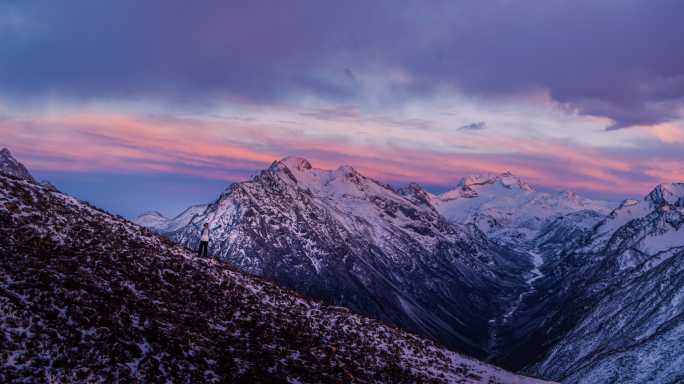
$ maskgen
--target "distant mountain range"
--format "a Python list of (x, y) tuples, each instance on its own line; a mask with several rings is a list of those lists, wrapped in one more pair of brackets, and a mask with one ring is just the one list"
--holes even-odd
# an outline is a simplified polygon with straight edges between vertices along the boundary
[[(641, 201), (630, 200), (617, 204), (583, 198), (572, 192), (543, 193), (510, 173), (464, 177), (453, 190), (434, 196), (415, 183), (398, 190), (369, 178), (346, 165), (334, 170), (315, 169), (306, 159), (288, 158), (278, 161), (251, 180), (234, 184), (212, 203), (151, 228), (181, 244), (196, 248), (201, 224), (209, 222), (212, 230), (211, 253), (245, 271), (264, 276), (304, 293), (379, 318), (436, 339), (450, 347), (507, 367), (570, 383), (674, 383), (681, 379), (684, 365), (680, 364), (683, 314), (681, 280), (673, 279), (683, 259), (684, 231), (682, 224), (684, 189), (680, 183), (659, 185)], [(654, 290), (668, 293), (656, 301), (651, 296)], [(621, 313), (629, 314), (629, 320), (616, 321)], [(169, 221), (178, 229), (167, 230)], [(639, 307), (629, 304), (638, 299)], [(663, 362), (670, 368), (656, 367)]]
[(46, 382), (51, 383), (171, 382), (176, 383), (220, 382), (251, 383), (499, 383), (539, 384), (543, 381), (517, 375), (442, 348), (432, 341), (423, 339), (378, 321), (351, 313), (347, 308), (326, 306), (253, 276), (236, 271), (226, 263), (196, 257), (193, 253), (143, 228), (36, 182), (16, 168), (0, 173), (0, 335), (3, 341), (0, 351), (0, 383)]
[(592, 212), (603, 216), (611, 211), (613, 203), (583, 198), (573, 192), (565, 191), (554, 193), (541, 192), (509, 172), (499, 174), (489, 174), (464, 177), (454, 189), (437, 196), (430, 196), (430, 201), (442, 215), (452, 222), (459, 223), (473, 223), (491, 238), (504, 244), (520, 245), (535, 239), (554, 219), (578, 212)]

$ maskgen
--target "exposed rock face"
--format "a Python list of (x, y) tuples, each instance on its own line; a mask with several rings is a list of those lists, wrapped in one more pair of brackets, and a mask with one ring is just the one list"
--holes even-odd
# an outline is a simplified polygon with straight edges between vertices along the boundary
[(201, 214), (195, 216), (187, 226), (167, 235), (182, 244), (192, 247), (197, 245), (202, 223), (211, 222), (210, 253), (248, 272), (271, 278), (281, 284), (338, 305), (342, 305), (439, 340), (447, 345), (477, 356), (489, 354), (490, 319), (497, 317), (503, 302), (511, 300), (526, 288), (523, 272), (531, 268), (529, 258), (491, 242), (475, 227), (448, 223), (430, 203), (428, 194), (418, 187), (400, 193), (365, 176), (348, 166), (329, 171), (313, 168), (308, 161), (298, 158), (287, 158), (274, 164), (250, 181), (234, 184)]
[(106, 213), (42, 185), (11, 177), (0, 176), (0, 373), (0, 383), (49, 382), (81, 382), (96, 383), (129, 382), (148, 383), (247, 382), (318, 383), (323, 382), (396, 383), (538, 383), (542, 381), (515, 375), (437, 347), (434, 343), (336, 307), (325, 306), (260, 279), (240, 273), (217, 261), (194, 258), (193, 253), (132, 223)]

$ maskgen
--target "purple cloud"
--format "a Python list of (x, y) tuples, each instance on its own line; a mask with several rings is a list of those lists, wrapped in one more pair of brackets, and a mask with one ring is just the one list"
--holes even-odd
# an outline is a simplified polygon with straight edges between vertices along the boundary
[(411, 81), (391, 85), (384, 100), (374, 100), (380, 106), (428, 96), (447, 87), (470, 94), (492, 97), (546, 88), (553, 99), (577, 109), (580, 113), (606, 117), (615, 121), (608, 129), (660, 123), (679, 118), (684, 102), (684, 3), (676, 0), (647, 0), (491, 2), (441, 1), (428, 2), (360, 1), (233, 2), (229, 1), (186, 2), (164, 1), (70, 2), (57, 7), (47, 2), (17, 2), (0, 6), (0, 96), (10, 101), (59, 97), (74, 99), (154, 99), (199, 107), (227, 98), (265, 103), (280, 103), (301, 92), (345, 104), (356, 104), (364, 97), (363, 79), (369, 76), (382, 77), (390, 68), (404, 71)]

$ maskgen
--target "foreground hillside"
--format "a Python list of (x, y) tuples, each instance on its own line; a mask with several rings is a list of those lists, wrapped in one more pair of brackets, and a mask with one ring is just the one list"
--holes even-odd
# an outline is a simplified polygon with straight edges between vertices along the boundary
[(538, 383), (542, 381), (518, 376), (440, 348), (433, 343), (339, 308), (323, 306), (254, 277), (247, 276), (213, 260), (203, 260), (136, 225), (93, 208), (70, 197), (27, 180), (0, 176), (0, 366), (0, 382), (17, 383), (50, 382), (244, 382), (467, 383)]

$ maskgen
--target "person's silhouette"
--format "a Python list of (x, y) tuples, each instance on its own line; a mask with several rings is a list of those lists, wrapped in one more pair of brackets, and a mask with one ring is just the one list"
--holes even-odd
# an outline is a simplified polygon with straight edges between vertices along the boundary
[(203, 226), (203, 228), (201, 233), (201, 237), (199, 245), (198, 256), (201, 257), (205, 257), (205, 259), (208, 255), (209, 230), (209, 226), (206, 222)]

